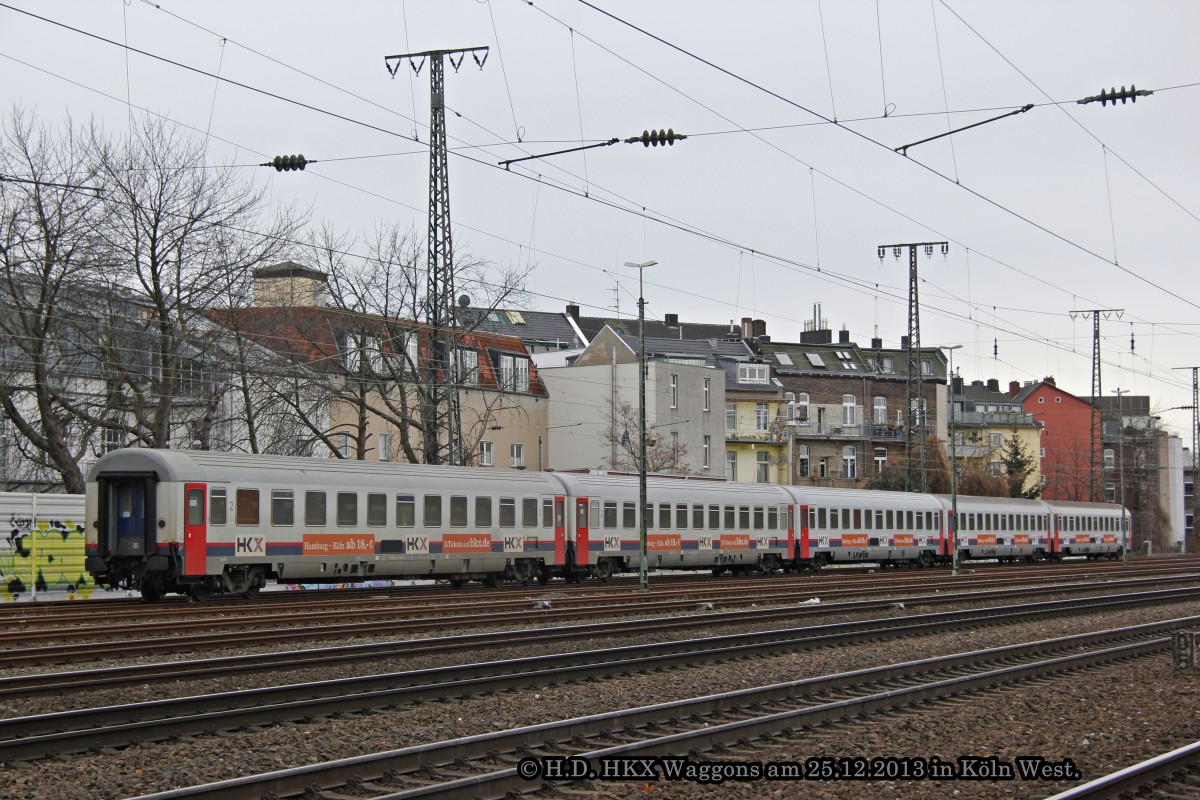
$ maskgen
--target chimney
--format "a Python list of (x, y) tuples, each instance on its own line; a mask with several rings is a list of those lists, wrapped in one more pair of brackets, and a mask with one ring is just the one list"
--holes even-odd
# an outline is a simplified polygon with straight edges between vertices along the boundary
[(753, 337), (753, 320), (749, 317), (743, 317), (741, 321), (741, 332), (742, 338), (748, 339)]
[(871, 339), (871, 349), (878, 350), (882, 349), (882, 339), (877, 337)]
[(1043, 382), (1051, 386), (1056, 386), (1056, 384), (1054, 376), (1046, 376)]
[(666, 326), (673, 328), (678, 327), (678, 315), (673, 313), (664, 314), (664, 322)]
[(568, 304), (566, 307), (566, 313), (577, 322), (580, 320), (580, 307), (575, 304)]
[(952, 393), (955, 395), (961, 395), (963, 390), (963, 379), (960, 377), (954, 377), (952, 380)]
[(839, 332), (838, 342), (841, 344), (850, 344), (850, 333), (847, 328), (843, 327)]
[(760, 343), (770, 343), (771, 340), (769, 336), (764, 334), (757, 337), (757, 341)]
[(988, 390), (997, 393), (999, 392), (999, 383), (998, 379), (992, 378), (988, 379), (986, 385)]
[(1020, 392), (1021, 386), (1020, 381), (1010, 381), (1009, 386), (1009, 390), (1008, 394), (1010, 398), (1015, 396), (1015, 395)]
[(902, 335), (900, 342), (900, 349), (907, 350), (909, 346), (909, 337), (906, 335)]
[(766, 324), (765, 320), (759, 319), (755, 319), (752, 323), (752, 327), (754, 338), (762, 337), (766, 335)]

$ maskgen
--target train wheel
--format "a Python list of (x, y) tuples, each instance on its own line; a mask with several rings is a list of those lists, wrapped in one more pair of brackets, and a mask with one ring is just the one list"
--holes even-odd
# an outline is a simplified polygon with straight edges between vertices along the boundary
[(543, 586), (547, 585), (551, 577), (550, 569), (543, 565), (539, 570), (537, 576), (537, 581), (539, 585)]
[(241, 593), (242, 597), (248, 600), (252, 600), (258, 597), (260, 590), (260, 586), (256, 584), (248, 587)]
[(211, 590), (207, 584), (203, 583), (194, 583), (189, 586), (189, 593), (191, 597), (195, 602), (202, 603), (208, 602), (211, 597)]
[(162, 598), (163, 594), (162, 582), (157, 576), (144, 578), (140, 590), (143, 601), (147, 603), (156, 603)]

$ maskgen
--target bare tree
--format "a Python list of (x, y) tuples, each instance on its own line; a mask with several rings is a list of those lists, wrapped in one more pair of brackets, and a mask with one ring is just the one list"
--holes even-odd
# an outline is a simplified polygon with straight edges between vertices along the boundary
[[(641, 461), (640, 440), (640, 416), (638, 407), (629, 401), (620, 400), (612, 412), (605, 410), (603, 416), (606, 426), (605, 442), (611, 451), (612, 445), (616, 445), (616, 459), (606, 459), (608, 469), (627, 471), (639, 471)], [(646, 468), (648, 472), (688, 475), (692, 470), (686, 459), (688, 448), (677, 441), (654, 425), (646, 425)]]
[(86, 335), (82, 326), (87, 314), (81, 291), (98, 265), (97, 238), (101, 221), (97, 168), (85, 146), (89, 132), (77, 130), (69, 119), (56, 132), (36, 122), (31, 115), (17, 107), (5, 121), (0, 150), (0, 216), (0, 371), (0, 414), (15, 430), (22, 463), (13, 470), (32, 484), (52, 483), (55, 475), (69, 493), (84, 491), (84, 478), (78, 462), (95, 425), (74, 415), (67, 399), (94, 379), (97, 365), (80, 351)]

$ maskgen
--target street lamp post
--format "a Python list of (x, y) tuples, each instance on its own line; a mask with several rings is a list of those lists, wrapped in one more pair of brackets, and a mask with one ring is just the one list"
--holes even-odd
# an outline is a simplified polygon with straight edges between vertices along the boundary
[(957, 491), (956, 444), (955, 433), (953, 351), (962, 348), (961, 344), (943, 348), (949, 352), (949, 430), (951, 461), (951, 496), (952, 504), (949, 528), (950, 539), (952, 551), (952, 575), (957, 576), (959, 572), (958, 554), (959, 556), (958, 535)]
[(656, 265), (657, 261), (651, 260), (643, 263), (625, 262), (625, 266), (638, 269), (639, 273), (638, 325), (639, 345), (639, 445), (640, 450), (639, 465), (639, 546), (640, 550), (639, 571), (639, 592), (648, 592), (648, 558), (646, 509), (647, 505), (646, 442), (646, 371), (644, 321), (644, 286), (643, 279), (644, 269)]

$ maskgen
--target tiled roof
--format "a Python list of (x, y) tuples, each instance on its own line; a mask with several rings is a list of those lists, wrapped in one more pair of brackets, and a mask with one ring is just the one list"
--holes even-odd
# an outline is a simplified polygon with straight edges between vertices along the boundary
[[(649, 339), (702, 340), (727, 338), (730, 334), (730, 325), (680, 322), (677, 326), (669, 326), (658, 320), (646, 319), (644, 323), (645, 336)], [(606, 318), (605, 317), (579, 317), (578, 324), (590, 341), (607, 325), (617, 332), (636, 338), (638, 334), (638, 318)], [(735, 330), (733, 336), (740, 336), (740, 330)]]
[(565, 313), (555, 312), (503, 310), (459, 309), (458, 316), (463, 324), (478, 331), (516, 337), (528, 343), (561, 344), (569, 348), (585, 347), (586, 342), (582, 341)]

